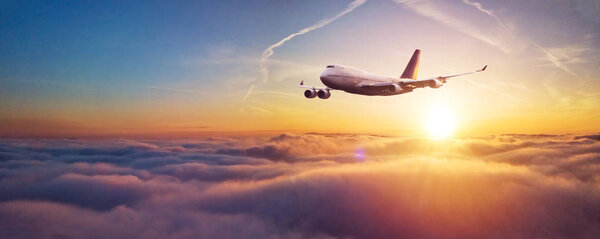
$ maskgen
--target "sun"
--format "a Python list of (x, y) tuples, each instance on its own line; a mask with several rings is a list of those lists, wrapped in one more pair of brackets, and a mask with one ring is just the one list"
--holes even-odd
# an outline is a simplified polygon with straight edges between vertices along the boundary
[(454, 117), (449, 106), (443, 105), (433, 105), (429, 110), (427, 118), (425, 122), (425, 127), (428, 133), (429, 137), (436, 139), (442, 139), (447, 138), (451, 136), (456, 126), (456, 122)]

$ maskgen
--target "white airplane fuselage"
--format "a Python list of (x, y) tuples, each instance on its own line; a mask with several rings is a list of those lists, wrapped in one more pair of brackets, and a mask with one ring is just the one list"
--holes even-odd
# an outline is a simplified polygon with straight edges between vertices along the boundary
[(337, 65), (330, 65), (321, 73), (320, 78), (321, 82), (326, 86), (332, 89), (345, 91), (349, 93), (365, 95), (393, 95), (405, 93), (412, 91), (413, 90), (404, 90), (400, 87), (393, 85), (386, 87), (371, 88), (359, 87), (365, 85), (389, 82), (398, 82), (397, 78), (383, 76), (372, 73), (353, 67)]

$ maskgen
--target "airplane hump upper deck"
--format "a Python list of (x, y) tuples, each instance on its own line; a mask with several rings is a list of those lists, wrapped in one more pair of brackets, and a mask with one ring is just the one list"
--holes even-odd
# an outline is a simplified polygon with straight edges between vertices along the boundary
[(418, 49), (416, 49), (411, 58), (403, 73), (400, 78), (403, 79), (413, 79), (413, 80), (417, 78), (417, 76), (419, 61), (421, 51)]

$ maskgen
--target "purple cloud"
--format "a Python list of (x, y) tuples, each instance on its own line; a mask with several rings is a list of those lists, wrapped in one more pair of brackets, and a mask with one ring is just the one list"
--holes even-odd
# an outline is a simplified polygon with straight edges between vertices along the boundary
[(0, 140), (0, 238), (102, 237), (121, 238), (278, 238), (282, 237), (317, 238), (429, 238), (452, 237), (488, 238), (493, 237), (596, 238), (600, 233), (600, 142), (593, 136), (547, 135), (506, 135), (433, 141), (423, 138), (388, 137), (373, 135), (304, 135), (283, 134), (273, 137), (215, 138), (160, 140), (62, 140), (10, 139)]

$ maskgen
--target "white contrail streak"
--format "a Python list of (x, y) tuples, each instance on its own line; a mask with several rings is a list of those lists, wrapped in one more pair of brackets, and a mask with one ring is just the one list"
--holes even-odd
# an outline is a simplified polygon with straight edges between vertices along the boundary
[(251, 84), (246, 93), (244, 96), (242, 101), (245, 102), (246, 100), (252, 92), (254, 88), (254, 84)]
[(261, 58), (259, 62), (260, 64), (260, 71), (263, 77), (265, 83), (268, 79), (268, 70), (265, 65), (266, 61), (274, 54), (274, 49), (281, 46), (286, 42), (297, 36), (302, 35), (325, 26), (343, 16), (366, 2), (366, 0), (355, 0), (348, 5), (347, 8), (333, 17), (322, 20), (311, 26), (305, 28), (286, 37), (274, 44), (268, 47), (264, 50)]
[(477, 2), (473, 2), (469, 0), (461, 0), (466, 4), (472, 6), (476, 8), (480, 11), (494, 18), (496, 21), (505, 31), (510, 32), (510, 31), (505, 25), (501, 19), (490, 10), (486, 9), (482, 7), (481, 3)]
[(544, 53), (547, 59), (557, 67), (564, 71), (565, 72), (570, 74), (576, 77), (580, 80), (582, 79), (578, 74), (573, 71), (564, 64), (555, 56), (543, 47), (535, 42), (531, 41), (530, 42), (530, 43)]
[(512, 47), (503, 42), (493, 38), (478, 28), (470, 21), (463, 20), (462, 18), (449, 14), (442, 9), (434, 2), (427, 0), (392, 0), (396, 3), (402, 5), (412, 11), (424, 16), (432, 19), (442, 24), (459, 31), (495, 47), (506, 53), (511, 51)]
[[(366, 2), (366, 0), (355, 0), (349, 4), (343, 11), (330, 18), (323, 19), (313, 25), (300, 30), (299, 31), (289, 35), (276, 43), (268, 47), (264, 50), (262, 55), (259, 61), (260, 72), (262, 76), (263, 82), (267, 83), (269, 73), (266, 64), (267, 60), (274, 54), (274, 49), (280, 47), (286, 42), (297, 36), (305, 34), (325, 26), (343, 16)], [(248, 90), (243, 99), (244, 102), (253, 91), (255, 81), (250, 86)]]
[[(543, 52), (548, 60), (557, 67), (565, 72), (570, 74), (580, 79), (582, 78), (565, 65), (556, 57), (543, 47), (537, 43), (533, 41), (529, 40), (529, 43), (536, 47), (539, 50)], [(462, 2), (473, 7), (486, 14), (494, 18), (499, 25), (506, 31), (511, 34), (511, 30), (506, 27), (501, 19), (490, 10), (486, 9), (478, 2), (473, 2), (469, 0), (462, 0)]]

